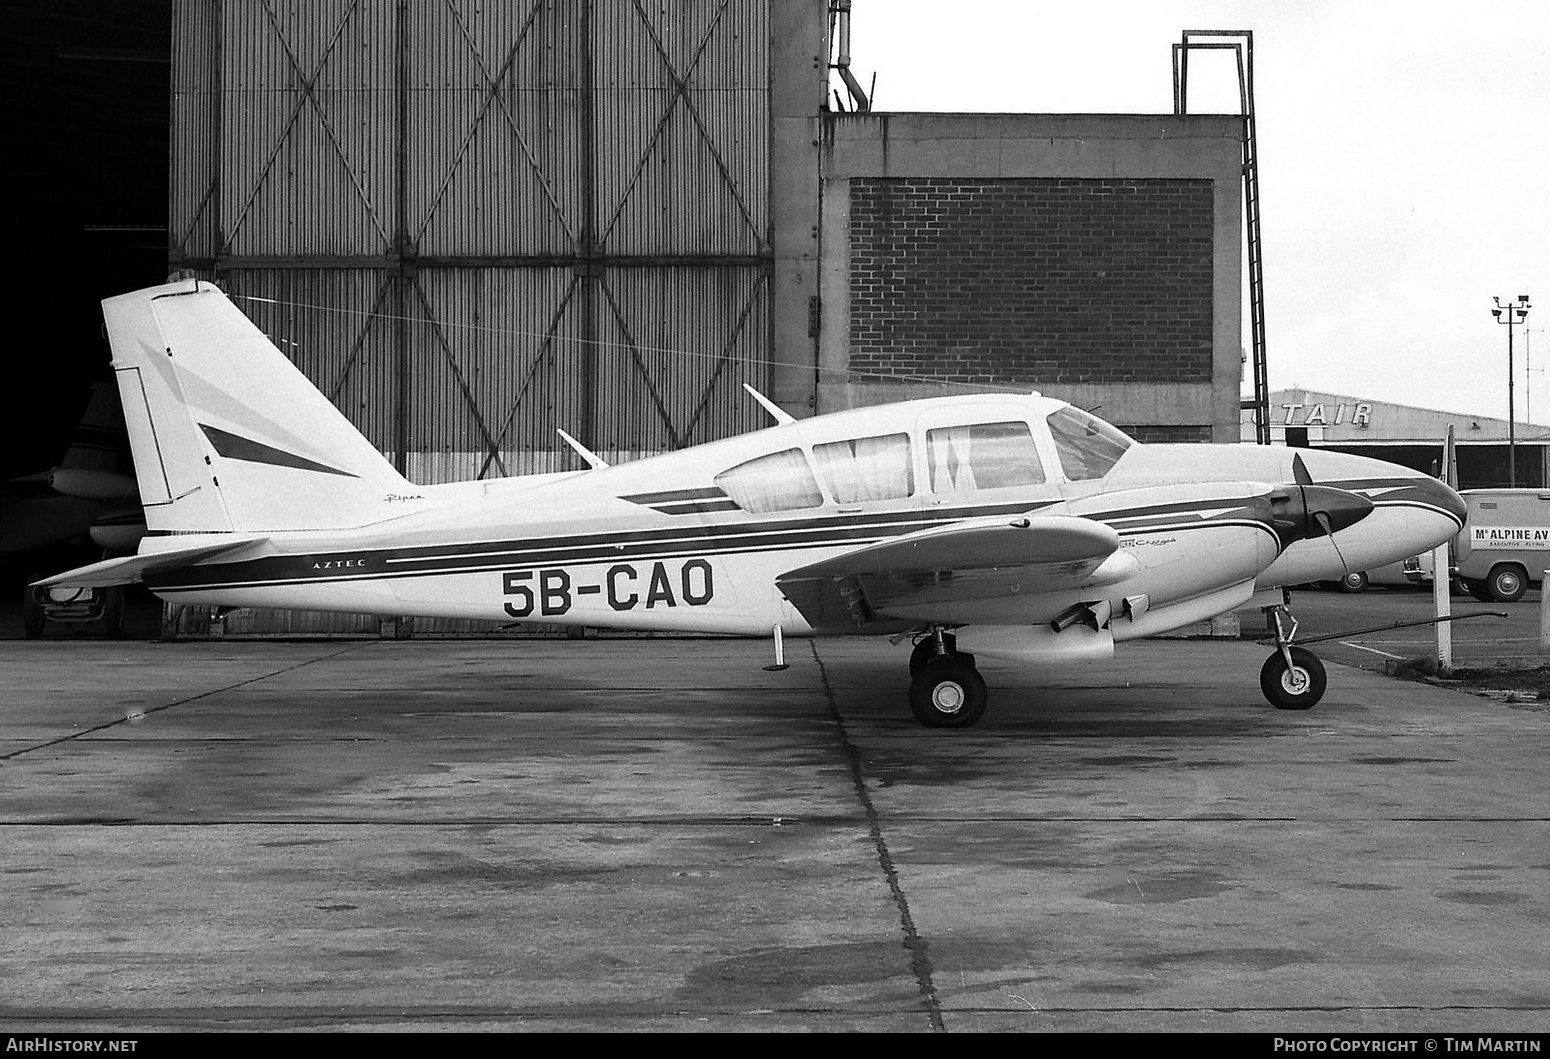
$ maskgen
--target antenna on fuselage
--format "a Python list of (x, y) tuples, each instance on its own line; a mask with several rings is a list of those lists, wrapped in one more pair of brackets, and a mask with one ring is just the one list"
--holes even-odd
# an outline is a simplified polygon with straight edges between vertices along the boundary
[(557, 434), (568, 444), (588, 463), (592, 470), (608, 468), (608, 463), (562, 429), (556, 428)]
[(795, 423), (795, 419), (753, 387), (745, 382), (741, 386), (781, 425)]

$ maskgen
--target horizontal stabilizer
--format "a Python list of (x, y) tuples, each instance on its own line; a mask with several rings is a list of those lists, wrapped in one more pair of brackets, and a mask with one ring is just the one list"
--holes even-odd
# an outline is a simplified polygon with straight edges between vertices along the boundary
[(109, 559), (48, 577), (35, 582), (32, 586), (47, 588), (64, 586), (90, 588), (130, 584), (143, 580), (146, 574), (176, 569), (243, 549), (263, 542), (266, 537), (250, 537), (237, 540)]

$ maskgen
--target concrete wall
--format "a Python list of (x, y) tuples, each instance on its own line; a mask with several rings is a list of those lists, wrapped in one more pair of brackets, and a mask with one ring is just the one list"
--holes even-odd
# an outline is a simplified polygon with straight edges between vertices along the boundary
[(773, 250), (773, 351), (769, 396), (795, 417), (809, 417), (818, 409), (815, 376), (818, 337), (813, 316), (819, 283), (819, 114), (826, 107), (829, 89), (827, 5), (776, 3), (771, 6), (771, 69), (770, 118), (772, 131), (770, 189)]
[(1105, 417), (1150, 439), (1237, 441), (1242, 363), (1242, 275), (1241, 121), (1235, 117), (889, 114), (824, 114), (820, 120), (819, 411), (964, 389), (964, 385), (1023, 386), (1100, 410)]

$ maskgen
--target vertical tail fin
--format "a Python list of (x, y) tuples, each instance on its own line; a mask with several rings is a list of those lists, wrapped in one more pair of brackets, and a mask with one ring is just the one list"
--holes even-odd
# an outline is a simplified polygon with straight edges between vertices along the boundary
[(151, 532), (206, 532), (329, 529), (363, 525), (399, 513), (388, 499), (415, 491), (320, 391), (211, 283), (186, 281), (106, 299), (103, 309), (148, 528)]
[(88, 402), (59, 466), (66, 469), (111, 473), (129, 473), (129, 448), (120, 410), (118, 394), (109, 380), (103, 379), (92, 384)]

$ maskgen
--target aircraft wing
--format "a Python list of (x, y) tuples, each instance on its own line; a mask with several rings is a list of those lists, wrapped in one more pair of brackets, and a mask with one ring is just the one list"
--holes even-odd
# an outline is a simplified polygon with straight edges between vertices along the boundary
[(183, 567), (262, 543), (266, 537), (246, 537), (242, 539), (109, 559), (48, 577), (34, 583), (35, 587), (106, 587), (133, 583), (142, 580), (146, 574)]
[[(860, 547), (778, 576), (777, 587), (815, 628), (849, 622), (864, 626), (888, 617), (891, 608), (911, 608), (1070, 589), (1123, 576), (1135, 565), (1128, 555), (1116, 555), (1120, 537), (1113, 528), (1095, 520), (1063, 515), (1027, 515), (982, 519), (922, 531)], [(1105, 563), (1115, 569), (1100, 573)]]

